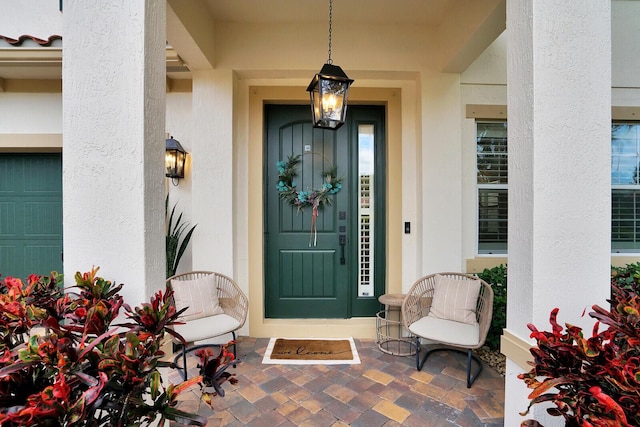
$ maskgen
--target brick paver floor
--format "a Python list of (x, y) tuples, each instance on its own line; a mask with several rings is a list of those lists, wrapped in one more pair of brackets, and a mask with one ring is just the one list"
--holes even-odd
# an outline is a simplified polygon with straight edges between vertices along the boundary
[[(393, 356), (380, 351), (374, 340), (355, 340), (361, 361), (360, 365), (263, 365), (262, 360), (269, 338), (239, 337), (238, 354), (242, 362), (229, 370), (237, 375), (238, 384), (224, 383), (225, 397), (217, 396), (213, 398), (213, 409), (200, 400), (200, 389), (196, 386), (181, 395), (180, 409), (196, 411), (208, 419), (208, 426), (251, 426), (260, 427), (293, 426), (336, 427), (341, 426), (384, 427), (397, 426), (446, 427), (503, 426), (504, 398), (504, 378), (487, 364), (473, 386), (467, 390), (465, 379), (465, 356), (455, 352), (438, 352), (431, 356), (420, 373), (415, 369), (415, 357)], [(196, 358), (189, 358), (190, 376), (197, 375)], [(169, 373), (169, 382), (180, 383), (180, 377), (176, 370)]]

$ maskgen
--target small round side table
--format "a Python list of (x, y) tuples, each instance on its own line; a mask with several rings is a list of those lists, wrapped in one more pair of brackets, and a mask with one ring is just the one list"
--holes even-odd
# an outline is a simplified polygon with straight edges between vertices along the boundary
[(381, 310), (376, 314), (377, 343), (378, 347), (382, 352), (396, 356), (410, 356), (416, 353), (415, 343), (412, 336), (403, 326), (401, 310), (402, 303), (406, 295), (402, 294), (383, 294), (378, 299), (381, 305)]

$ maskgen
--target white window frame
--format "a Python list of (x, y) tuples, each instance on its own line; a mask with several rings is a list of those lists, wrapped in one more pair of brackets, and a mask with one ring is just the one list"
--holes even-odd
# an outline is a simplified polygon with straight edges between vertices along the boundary
[[(618, 255), (631, 256), (640, 254), (640, 231), (637, 230), (640, 226), (640, 214), (638, 205), (640, 197), (640, 182), (633, 184), (612, 184), (611, 229), (611, 247), (612, 255)], [(636, 199), (636, 208), (632, 208), (634, 212), (633, 227), (635, 231), (633, 232), (634, 238), (631, 244), (632, 248), (626, 249), (622, 248), (614, 249), (614, 231), (613, 202), (613, 192), (616, 190), (622, 190), (634, 192)], [(622, 158), (631, 158), (635, 159), (636, 167), (640, 167), (640, 135), (636, 141), (636, 149), (635, 154), (625, 155), (619, 156)], [(613, 126), (618, 125), (631, 125), (640, 128), (640, 122), (631, 120), (624, 121), (614, 120), (611, 125), (613, 134)], [(612, 173), (613, 175), (614, 168), (613, 137), (611, 137), (611, 151)]]
[[(471, 104), (466, 104), (466, 118), (470, 118), (475, 120), (475, 144), (477, 147), (477, 123), (492, 122), (507, 122), (507, 105)], [(640, 106), (612, 106), (612, 120), (611, 125), (628, 123), (640, 126), (640, 122), (637, 117), (640, 117)], [(474, 176), (475, 184), (475, 227), (476, 233), (474, 237), (476, 249), (476, 256), (488, 257), (493, 256), (504, 256), (508, 254), (508, 247), (506, 253), (496, 254), (479, 253), (479, 205), (478, 198), (479, 190), (484, 184), (477, 184), (477, 172)], [(611, 255), (615, 256), (632, 257), (640, 255), (640, 243), (637, 250), (623, 251), (618, 250), (614, 252), (613, 245), (613, 233), (611, 235)], [(636, 185), (611, 185), (611, 193), (613, 197), (613, 191), (618, 189), (631, 190), (640, 192), (640, 183)], [(610, 229), (613, 231), (613, 204), (611, 207), (611, 218)], [(477, 169), (477, 151), (474, 155)], [(496, 184), (489, 187), (498, 189), (498, 185)], [(640, 241), (640, 230), (638, 233), (638, 240)], [(640, 222), (640, 213), (639, 216), (638, 222)], [(505, 188), (508, 190), (508, 184)], [(610, 142), (612, 145), (613, 138)]]
[[(475, 157), (476, 172), (475, 177), (475, 182), (476, 186), (475, 191), (475, 227), (476, 231), (475, 238), (476, 256), (490, 257), (492, 256), (503, 257), (508, 254), (508, 242), (506, 243), (506, 247), (504, 249), (498, 248), (494, 250), (480, 249), (480, 194), (481, 190), (507, 190), (508, 195), (508, 183), (484, 184), (478, 183), (478, 155), (477, 150), (478, 128), (479, 124), (495, 123), (500, 124), (506, 124), (506, 120), (498, 119), (491, 119), (483, 120), (477, 119), (475, 122), (475, 144), (476, 148)], [(508, 150), (506, 155), (508, 160)], [(508, 215), (506, 219), (508, 225)]]

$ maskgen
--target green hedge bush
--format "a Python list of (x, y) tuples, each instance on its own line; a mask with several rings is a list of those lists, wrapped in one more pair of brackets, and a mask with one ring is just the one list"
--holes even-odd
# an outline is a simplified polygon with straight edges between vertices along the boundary
[(612, 267), (611, 276), (611, 282), (612, 286), (617, 286), (621, 288), (635, 292), (636, 294), (640, 294), (640, 262), (625, 265), (624, 267)]
[[(500, 338), (506, 325), (507, 280), (507, 265), (500, 265), (489, 269), (485, 269), (480, 273), (477, 274), (478, 277), (490, 284), (494, 292), (493, 315), (492, 321), (486, 342), (487, 346), (494, 350), (500, 349)], [(640, 262), (618, 267), (612, 266), (611, 271), (611, 285), (615, 286), (635, 292), (636, 294), (640, 294)]]
[(500, 347), (500, 338), (506, 325), (507, 282), (507, 266), (503, 265), (499, 265), (490, 269), (485, 269), (476, 276), (490, 284), (494, 292), (493, 311), (493, 315), (491, 324), (486, 341), (486, 345), (493, 350), (498, 350)]

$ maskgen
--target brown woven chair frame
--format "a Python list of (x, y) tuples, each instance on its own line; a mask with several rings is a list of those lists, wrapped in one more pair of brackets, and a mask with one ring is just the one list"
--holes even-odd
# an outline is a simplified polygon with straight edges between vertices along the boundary
[[(472, 350), (482, 347), (485, 342), (491, 323), (493, 312), (493, 290), (488, 283), (472, 275), (460, 273), (447, 272), (438, 274), (456, 279), (481, 280), (481, 285), (476, 308), (476, 317), (479, 324), (479, 342), (472, 346), (466, 346), (443, 342), (441, 347), (430, 350), (425, 349), (425, 355), (420, 360), (421, 337), (416, 335), (416, 368), (420, 371), (429, 355), (434, 352), (439, 351), (452, 350), (467, 354), (467, 389), (473, 383), (482, 370), (482, 362), (473, 354)], [(429, 313), (435, 288), (435, 273), (423, 277), (415, 282), (406, 295), (401, 308), (403, 322), (408, 331), (411, 325), (425, 316)], [(472, 376), (472, 360), (476, 362), (478, 369)]]
[[(166, 279), (166, 287), (171, 290), (171, 280), (192, 280), (211, 275), (215, 276), (216, 288), (220, 306), (226, 314), (241, 322), (235, 330), (225, 331), (224, 334), (231, 333), (234, 340), (236, 340), (236, 330), (241, 328), (245, 324), (248, 311), (248, 298), (233, 279), (225, 275), (216, 272), (208, 271), (192, 271), (186, 273), (175, 275)], [(188, 342), (186, 346), (174, 339), (174, 343), (181, 346), (181, 354), (177, 355), (174, 361), (174, 364), (178, 358), (182, 358), (182, 367), (176, 364), (178, 369), (182, 371), (184, 380), (187, 380), (186, 357), (187, 353), (207, 346), (189, 346)], [(237, 349), (234, 343), (233, 348), (234, 356), (237, 356)], [(213, 338), (216, 336), (212, 336), (208, 338)]]

